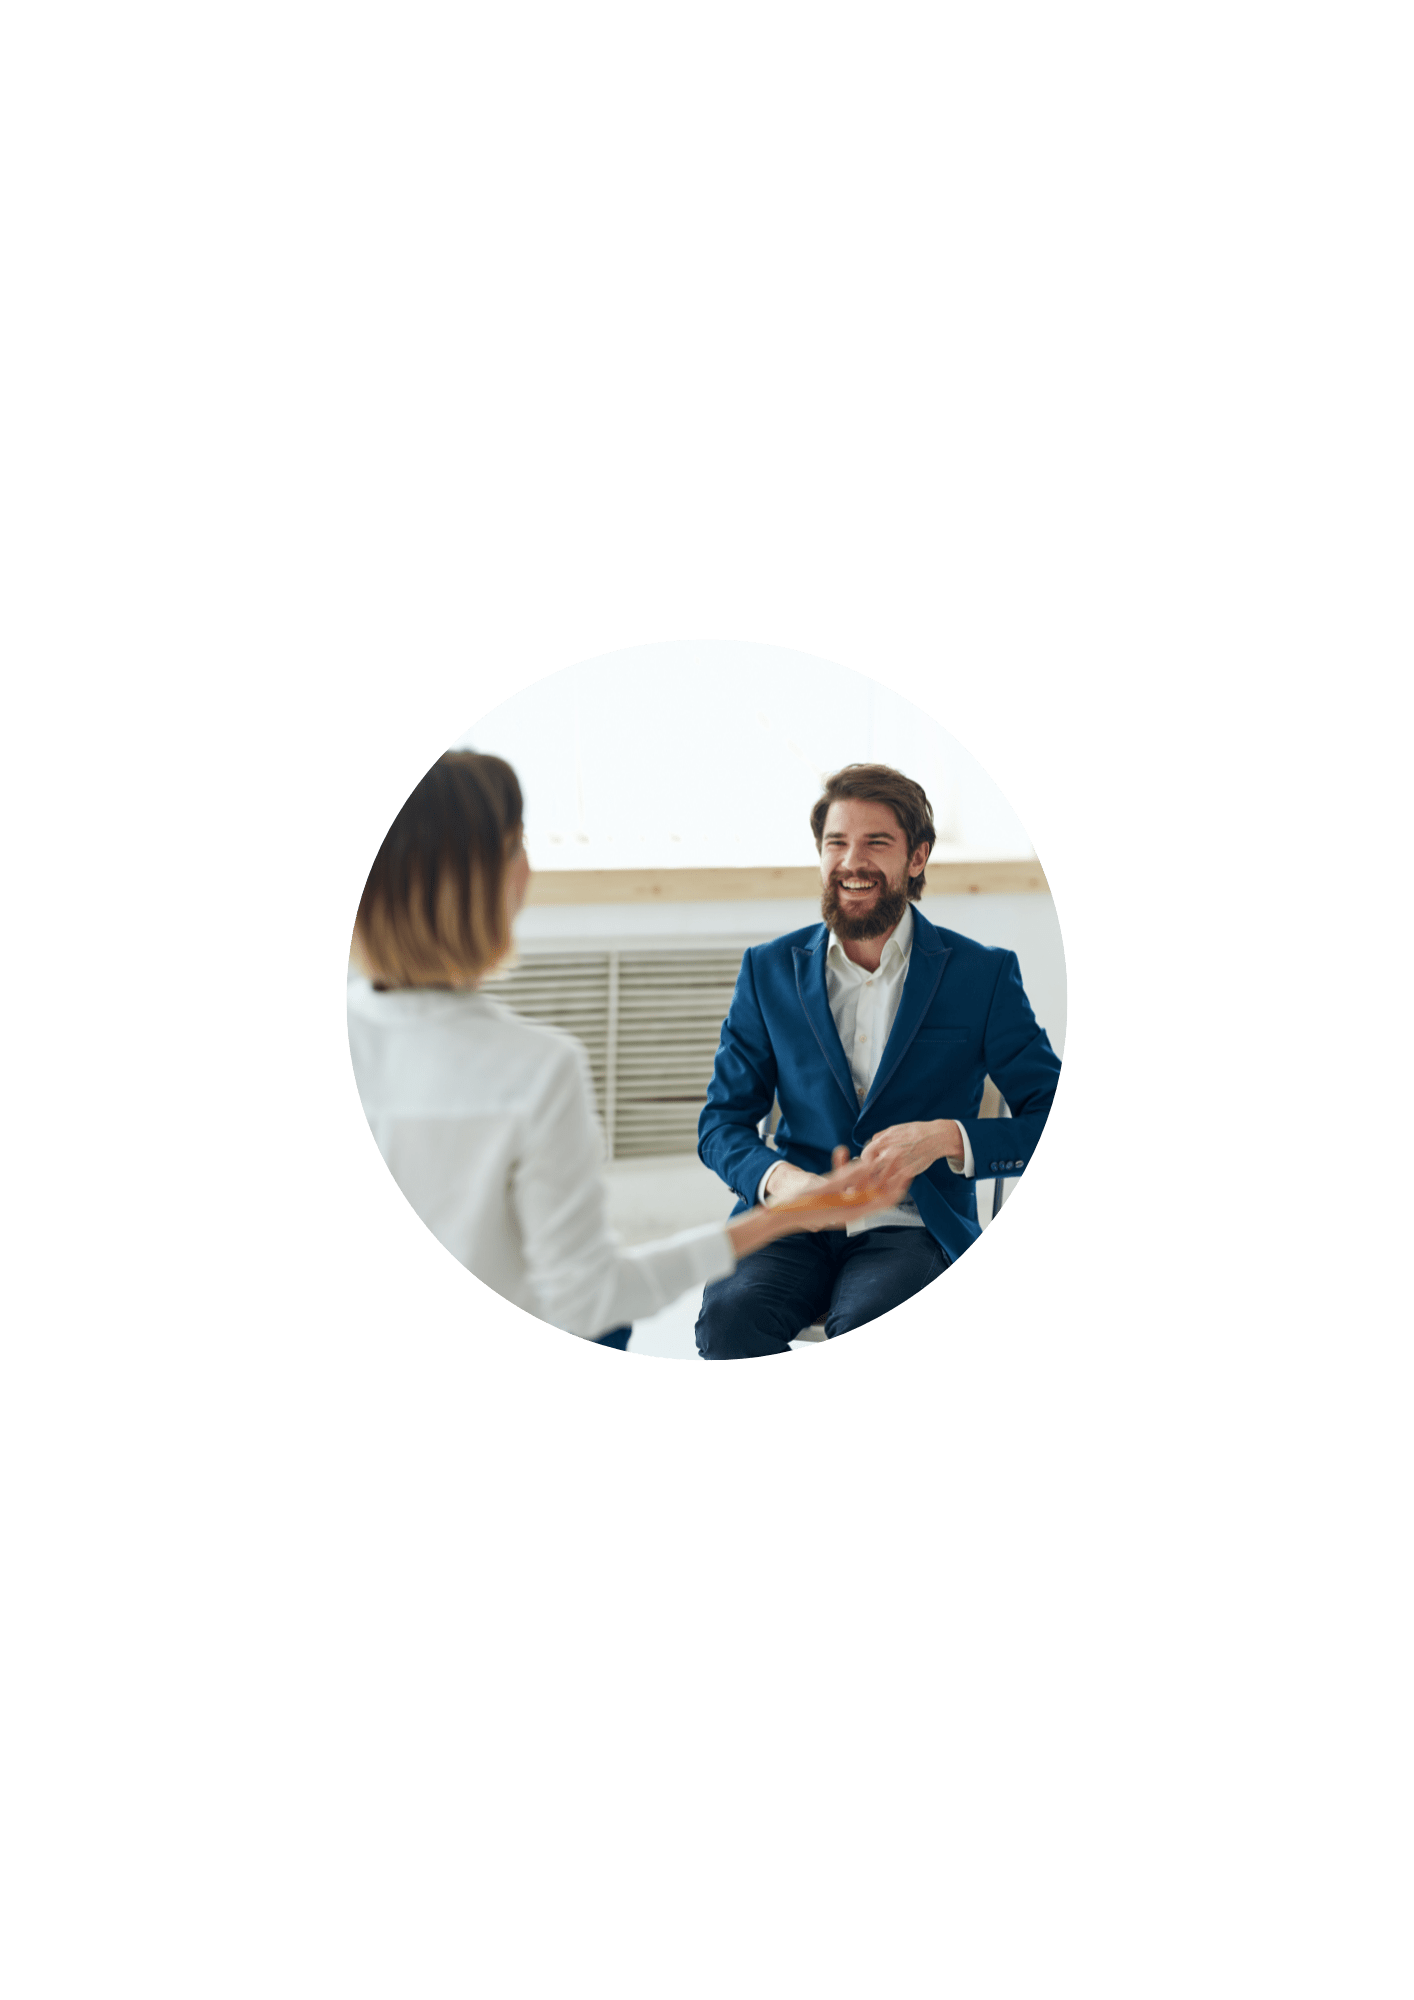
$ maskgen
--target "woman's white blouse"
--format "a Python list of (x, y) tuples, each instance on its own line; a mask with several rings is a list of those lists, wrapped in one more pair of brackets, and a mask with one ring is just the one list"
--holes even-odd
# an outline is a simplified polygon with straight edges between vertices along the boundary
[(350, 1043), (357, 1088), (380, 1151), (410, 1205), (449, 1251), (501, 1296), (564, 1331), (590, 1338), (652, 1314), (689, 1288), (729, 1274), (736, 1264), (725, 1223), (705, 1225), (651, 1245), (623, 1249), (608, 1227), (602, 1169), (604, 1151), (585, 1051), (575, 1039), (556, 1028), (522, 1019), (482, 993), (420, 990), (376, 992), (366, 979), (354, 978), (348, 996)]

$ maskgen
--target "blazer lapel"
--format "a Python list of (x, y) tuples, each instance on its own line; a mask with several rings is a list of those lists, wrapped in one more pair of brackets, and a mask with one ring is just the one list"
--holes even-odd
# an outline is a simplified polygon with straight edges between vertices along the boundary
[(907, 974), (894, 1023), (862, 1111), (867, 1111), (883, 1090), (912, 1041), (934, 995), (952, 948), (944, 945), (938, 932), (915, 908), (912, 943)]
[(846, 1058), (829, 1006), (825, 970), (828, 930), (822, 925), (814, 943), (808, 948), (792, 947), (798, 997), (830, 1071), (848, 1101), (852, 1118), (858, 1115), (858, 1101)]

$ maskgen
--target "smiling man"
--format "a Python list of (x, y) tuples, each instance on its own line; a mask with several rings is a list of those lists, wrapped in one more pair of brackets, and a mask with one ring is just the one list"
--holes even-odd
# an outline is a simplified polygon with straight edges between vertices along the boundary
[[(829, 777), (810, 819), (820, 858), (823, 922), (745, 952), (699, 1127), (699, 1155), (739, 1196), (736, 1210), (800, 1198), (827, 1170), (839, 1144), (909, 1186), (900, 1203), (844, 1231), (805, 1235), (774, 1243), (706, 1290), (695, 1333), (700, 1355), (711, 1360), (784, 1353), (803, 1328), (821, 1318), (830, 1338), (867, 1323), (932, 1283), (979, 1234), (974, 1175), (1020, 1175), (1031, 1156), (1053, 1099), (1060, 1064), (1024, 993), (1016, 956), (933, 925), (916, 909), (936, 831), (924, 789), (889, 766), (857, 763)], [(990, 1074), (1013, 1116), (1006, 1121), (979, 1119), (983, 1086)], [(774, 1100), (782, 1111), (771, 1146), (761, 1132)]]

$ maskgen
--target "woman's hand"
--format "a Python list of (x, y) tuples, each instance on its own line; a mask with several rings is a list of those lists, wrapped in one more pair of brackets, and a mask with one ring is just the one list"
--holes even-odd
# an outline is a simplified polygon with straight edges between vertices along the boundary
[[(727, 1232), (738, 1259), (774, 1240), (796, 1233), (845, 1228), (850, 1223), (896, 1205), (906, 1191), (909, 1181), (896, 1170), (881, 1172), (861, 1159), (851, 1162), (847, 1146), (834, 1149), (832, 1172), (826, 1176), (811, 1175), (784, 1162), (772, 1177), (771, 1199), (727, 1223)], [(779, 1184), (784, 1180), (787, 1199), (780, 1199)]]
[(840, 1145), (832, 1153), (832, 1172), (827, 1176), (815, 1176), (792, 1167), (784, 1201), (780, 1199), (773, 1178), (771, 1211), (791, 1217), (797, 1229), (812, 1231), (843, 1228), (857, 1220), (896, 1205), (906, 1191), (909, 1178), (895, 1169), (882, 1171), (862, 1158), (851, 1162), (848, 1147)]

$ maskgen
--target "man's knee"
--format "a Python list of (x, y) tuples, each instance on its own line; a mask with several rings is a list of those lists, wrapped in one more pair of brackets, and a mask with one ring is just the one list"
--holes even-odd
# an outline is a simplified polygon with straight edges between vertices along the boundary
[(877, 1233), (873, 1242), (861, 1245), (842, 1274), (824, 1324), (830, 1339), (870, 1323), (932, 1284), (949, 1266), (950, 1259), (926, 1231), (909, 1229)]
[(750, 1358), (789, 1351), (789, 1336), (783, 1338), (779, 1328), (780, 1313), (769, 1307), (739, 1280), (739, 1272), (706, 1286), (694, 1333), (700, 1358), (711, 1359)]

